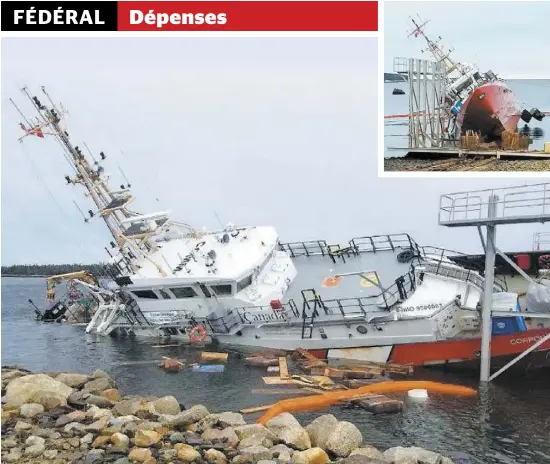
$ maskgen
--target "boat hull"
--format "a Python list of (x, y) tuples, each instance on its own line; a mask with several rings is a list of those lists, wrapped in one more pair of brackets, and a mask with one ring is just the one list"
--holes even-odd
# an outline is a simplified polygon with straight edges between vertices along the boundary
[[(320, 359), (326, 359), (330, 361), (395, 363), (412, 365), (416, 367), (435, 366), (449, 366), (467, 368), (479, 368), (480, 362), (481, 338), (440, 341), (434, 341), (375, 346), (361, 346), (350, 348), (324, 348), (308, 347), (308, 351)], [(545, 328), (503, 335), (493, 335), (491, 345), (491, 365), (493, 370), (501, 367), (545, 336), (550, 333), (550, 328)], [(550, 367), (550, 340), (547, 340), (515, 366), (523, 369), (528, 368)], [(248, 349), (242, 346), (231, 345), (238, 350)], [(275, 346), (265, 346), (266, 350)]]
[(476, 89), (465, 101), (458, 116), (457, 121), (460, 126), (462, 136), (468, 131), (473, 131), (479, 134), (488, 141), (500, 141), (504, 131), (515, 131), (520, 118), (520, 114), (516, 104), (515, 96), (505, 83), (501, 82), (492, 82), (483, 85)]

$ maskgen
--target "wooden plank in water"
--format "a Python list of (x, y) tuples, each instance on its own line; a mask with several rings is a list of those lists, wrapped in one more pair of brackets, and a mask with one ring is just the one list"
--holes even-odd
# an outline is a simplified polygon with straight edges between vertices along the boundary
[(267, 410), (276, 404), (270, 404), (268, 405), (264, 405), (256, 407), (246, 408), (239, 411), (242, 414), (251, 414)]
[(309, 395), (312, 394), (305, 389), (254, 389), (250, 391), (253, 394), (277, 395), (293, 395), (297, 396), (302, 395)]
[(279, 357), (279, 365), (280, 379), (286, 379), (290, 378), (288, 370), (287, 361), (286, 357)]
[(266, 385), (295, 385), (296, 381), (292, 379), (282, 379), (279, 377), (262, 377), (263, 380)]

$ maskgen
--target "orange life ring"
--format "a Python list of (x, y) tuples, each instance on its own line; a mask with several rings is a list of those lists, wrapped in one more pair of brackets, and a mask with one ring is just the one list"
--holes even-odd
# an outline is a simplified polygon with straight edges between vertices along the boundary
[(198, 325), (194, 327), (193, 327), (189, 333), (189, 338), (191, 342), (196, 343), (203, 342), (206, 338), (207, 334), (205, 329), (203, 325)]

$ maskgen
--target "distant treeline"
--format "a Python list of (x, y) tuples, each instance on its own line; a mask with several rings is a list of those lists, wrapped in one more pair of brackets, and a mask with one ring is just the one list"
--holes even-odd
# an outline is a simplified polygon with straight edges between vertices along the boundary
[(47, 276), (81, 271), (85, 270), (97, 276), (108, 276), (111, 265), (103, 263), (97, 264), (57, 264), (41, 265), (37, 264), (31, 265), (21, 265), (1, 266), (1, 272), (3, 276)]

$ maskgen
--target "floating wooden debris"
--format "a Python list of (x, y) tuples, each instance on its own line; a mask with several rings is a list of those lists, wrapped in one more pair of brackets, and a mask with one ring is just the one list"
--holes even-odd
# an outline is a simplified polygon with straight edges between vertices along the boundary
[(200, 358), (201, 362), (214, 362), (212, 361), (221, 362), (227, 362), (228, 358), (228, 353), (208, 352), (204, 352), (204, 350), (201, 354)]
[(259, 356), (254, 356), (252, 357), (245, 358), (245, 363), (252, 366), (265, 367), (274, 366), (278, 366), (280, 361), (276, 358), (267, 358)]
[(353, 406), (359, 407), (368, 411), (374, 414), (393, 413), (401, 412), (403, 409), (403, 401), (391, 399), (383, 395), (367, 395), (367, 396), (349, 401), (343, 403)]
[(287, 379), (290, 377), (289, 374), (286, 357), (279, 357), (278, 362), (279, 362), (279, 366), (280, 378), (283, 379)]
[(295, 385), (296, 381), (292, 379), (281, 379), (280, 377), (276, 377), (272, 376), (274, 377), (264, 377), (262, 378), (265, 384), (268, 385)]
[(251, 414), (267, 410), (271, 408), (275, 404), (271, 404), (267, 405), (264, 405), (256, 407), (241, 409), (239, 412), (242, 414)]
[(185, 364), (179, 361), (179, 360), (166, 357), (162, 357), (159, 366), (168, 372), (178, 372), (184, 365)]

